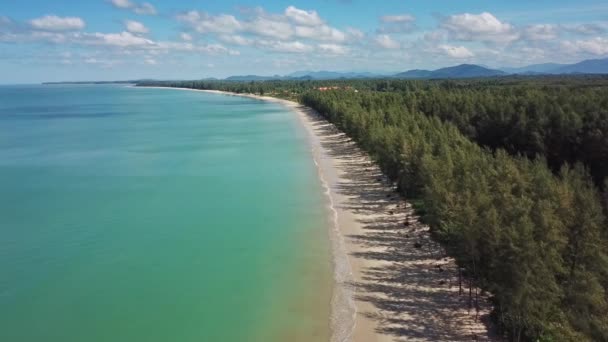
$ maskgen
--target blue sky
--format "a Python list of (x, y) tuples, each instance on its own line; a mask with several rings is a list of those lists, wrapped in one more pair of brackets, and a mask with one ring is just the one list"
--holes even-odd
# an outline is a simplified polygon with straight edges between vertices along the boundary
[(191, 79), (242, 74), (285, 74), (300, 70), (319, 70), (393, 72), (417, 68), (435, 68), (465, 63), (475, 63), (493, 67), (514, 66), (550, 62), (568, 63), (590, 58), (608, 58), (608, 2), (598, 0), (484, 1), (411, 0), (407, 1), (319, 0), (308, 1), (196, 0), (174, 1), (168, 0), (22, 0), (0, 2), (0, 83), (31, 83), (43, 81), (136, 79), (140, 78)]

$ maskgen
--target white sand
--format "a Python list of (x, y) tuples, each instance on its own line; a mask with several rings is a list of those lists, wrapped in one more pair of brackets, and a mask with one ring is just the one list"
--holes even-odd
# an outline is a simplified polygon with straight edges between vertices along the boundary
[[(485, 299), (480, 299), (479, 320), (474, 307), (469, 310), (468, 287), (463, 280), (463, 294), (459, 295), (458, 273), (453, 259), (447, 257), (442, 247), (431, 240), (428, 227), (418, 222), (410, 205), (394, 193), (394, 187), (382, 174), (377, 166), (347, 137), (312, 110), (294, 102), (274, 98), (239, 94), (239, 95), (283, 104), (297, 113), (303, 126), (309, 134), (311, 147), (321, 180), (326, 187), (334, 226), (331, 231), (334, 260), (335, 286), (332, 303), (332, 341), (376, 342), (389, 341), (482, 341), (493, 340), (488, 331), (488, 317), (491, 307)], [(219, 91), (205, 91), (219, 94), (236, 95)], [(422, 248), (415, 248), (417, 242)]]

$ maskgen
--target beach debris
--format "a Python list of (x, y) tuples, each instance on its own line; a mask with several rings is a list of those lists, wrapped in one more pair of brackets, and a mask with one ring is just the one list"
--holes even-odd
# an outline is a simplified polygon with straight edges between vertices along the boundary
[(414, 246), (416, 249), (420, 249), (422, 246), (423, 245), (419, 242), (415, 242)]
[(389, 215), (394, 215), (394, 211), (390, 210), (392, 211), (389, 211)]

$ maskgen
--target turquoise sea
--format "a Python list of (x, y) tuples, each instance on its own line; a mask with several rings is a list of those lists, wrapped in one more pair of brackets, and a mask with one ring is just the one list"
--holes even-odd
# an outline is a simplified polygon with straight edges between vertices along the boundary
[(252, 99), (188, 91), (101, 85), (91, 86), (56, 85), (50, 86), (0, 86), (0, 341), (25, 342), (244, 341), (328, 341), (332, 277), (325, 200), (304, 130), (300, 128), (297, 117), (282, 106)]

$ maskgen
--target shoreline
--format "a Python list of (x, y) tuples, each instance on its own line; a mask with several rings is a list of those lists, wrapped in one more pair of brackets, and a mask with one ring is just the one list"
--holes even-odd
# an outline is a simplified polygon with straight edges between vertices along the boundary
[[(431, 239), (428, 227), (418, 222), (412, 207), (394, 191), (395, 187), (382, 173), (376, 164), (347, 137), (313, 110), (298, 103), (276, 98), (251, 94), (238, 94), (222, 91), (164, 87), (149, 88), (188, 90), (232, 96), (239, 96), (281, 104), (297, 115), (300, 124), (306, 131), (321, 183), (328, 199), (328, 208), (331, 215), (330, 239), (332, 247), (334, 282), (331, 307), (331, 326), (332, 342), (387, 342), (405, 338), (409, 341), (483, 341), (496, 340), (490, 332), (489, 315), (491, 307), (487, 300), (480, 301), (480, 309), (477, 317), (475, 310), (469, 308), (468, 295), (459, 295), (458, 272), (454, 260), (448, 257), (442, 247)], [(405, 245), (413, 246), (406, 252), (398, 252), (395, 247)]]

